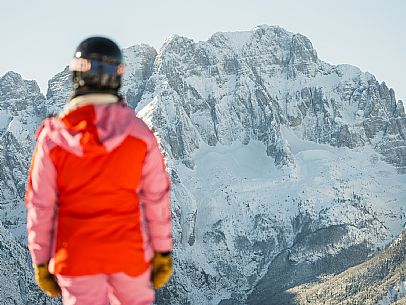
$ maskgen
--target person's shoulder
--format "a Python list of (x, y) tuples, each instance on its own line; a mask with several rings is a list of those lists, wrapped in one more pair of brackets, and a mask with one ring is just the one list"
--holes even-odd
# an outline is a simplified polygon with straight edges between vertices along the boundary
[(120, 125), (123, 124), (127, 126), (125, 129), (129, 132), (130, 135), (141, 139), (150, 144), (155, 140), (154, 130), (141, 118), (137, 114), (134, 109), (130, 108), (126, 103), (121, 100), (121, 101), (117, 103), (116, 107), (119, 107), (121, 115), (119, 115), (120, 119)]
[(138, 127), (146, 130), (151, 131), (150, 127), (147, 124), (142, 118), (138, 117), (136, 113), (134, 113), (134, 121), (137, 126)]
[(55, 119), (57, 119), (56, 115), (54, 114), (47, 116), (41, 123), (38, 128), (35, 134), (37, 141), (40, 137), (44, 137), (45, 136), (51, 131), (52, 127), (54, 124)]
[(142, 140), (149, 146), (153, 145), (156, 140), (154, 132), (148, 125), (145, 121), (138, 117), (134, 111), (131, 121), (131, 125), (129, 133), (132, 136)]
[(137, 130), (137, 132), (144, 134), (149, 137), (153, 137), (154, 135), (154, 131), (143, 119), (139, 117), (135, 114), (134, 121), (134, 125)]
[(54, 134), (60, 132), (60, 131), (62, 124), (57, 114), (52, 114), (48, 116), (42, 121), (35, 134), (35, 137), (38, 143), (42, 145), (46, 145), (51, 147), (55, 146), (55, 143), (53, 143)]

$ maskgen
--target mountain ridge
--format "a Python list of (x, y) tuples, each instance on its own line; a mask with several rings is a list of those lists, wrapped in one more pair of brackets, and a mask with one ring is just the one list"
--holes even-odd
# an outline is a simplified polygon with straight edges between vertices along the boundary
[(405, 279), (404, 260), (405, 262), (405, 241), (406, 231), (404, 231), (387, 247), (383, 251), (367, 261), (358, 266), (353, 267), (340, 274), (327, 278), (322, 279), (321, 283), (299, 286), (290, 290), (291, 293), (295, 294), (296, 304), (306, 304), (310, 302), (314, 304), (334, 303), (339, 304), (376, 304), (383, 305), (401, 302), (406, 300)]

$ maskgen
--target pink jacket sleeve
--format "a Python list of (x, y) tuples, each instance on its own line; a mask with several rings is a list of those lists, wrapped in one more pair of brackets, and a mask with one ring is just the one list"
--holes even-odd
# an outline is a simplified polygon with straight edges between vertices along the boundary
[(56, 170), (50, 156), (50, 145), (47, 140), (46, 133), (43, 129), (39, 136), (37, 144), (32, 159), (27, 188), (25, 196), (25, 201), (27, 209), (27, 219), (28, 245), (32, 258), (34, 264), (39, 264), (48, 262), (51, 256), (53, 241), (53, 235), (55, 220), (55, 214), (57, 203)]
[(145, 217), (153, 250), (159, 252), (168, 252), (172, 250), (172, 232), (170, 206), (170, 185), (168, 176), (165, 169), (164, 160), (154, 135), (151, 132), (151, 141), (144, 162), (142, 174), (142, 181), (140, 193), (140, 198), (144, 205)]

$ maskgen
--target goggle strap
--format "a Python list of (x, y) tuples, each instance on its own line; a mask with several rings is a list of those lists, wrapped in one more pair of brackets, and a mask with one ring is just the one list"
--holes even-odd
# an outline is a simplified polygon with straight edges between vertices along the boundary
[(70, 71), (83, 72), (98, 72), (100, 65), (103, 69), (103, 72), (110, 75), (115, 76), (113, 75), (118, 75), (120, 76), (124, 74), (125, 70), (125, 65), (123, 64), (116, 65), (114, 64), (105, 63), (100, 61), (94, 60), (90, 60), (83, 58), (73, 58), (70, 63), (69, 68)]

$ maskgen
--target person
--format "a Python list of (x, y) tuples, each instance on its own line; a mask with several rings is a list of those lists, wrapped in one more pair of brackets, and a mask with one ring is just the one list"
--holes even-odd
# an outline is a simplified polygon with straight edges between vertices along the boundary
[(164, 160), (155, 136), (124, 102), (119, 93), (124, 68), (123, 59), (120, 49), (112, 40), (104, 37), (90, 37), (80, 43), (69, 67), (73, 77), (73, 94), (62, 111), (56, 116), (45, 119), (37, 132), (37, 144), (33, 154), (25, 198), (27, 213), (28, 247), (32, 258), (36, 281), (40, 288), (50, 296), (62, 296), (63, 305), (107, 305), (145, 305), (154, 303), (154, 290), (163, 287), (169, 280), (172, 274), (172, 246), (171, 221), (169, 197), (170, 183), (165, 167)]

